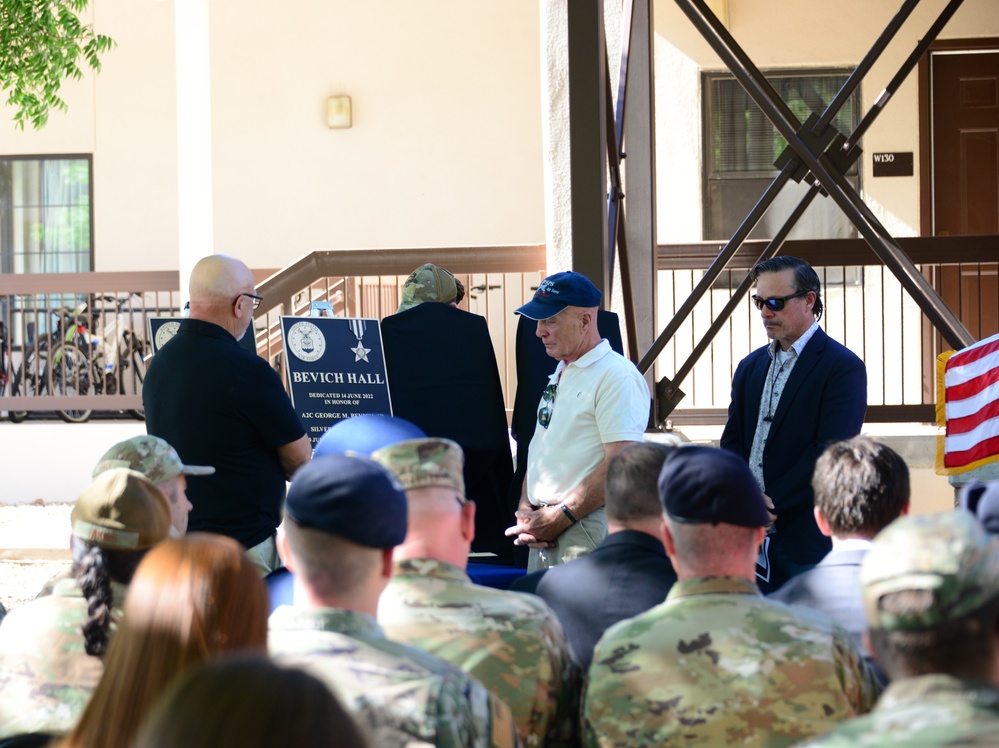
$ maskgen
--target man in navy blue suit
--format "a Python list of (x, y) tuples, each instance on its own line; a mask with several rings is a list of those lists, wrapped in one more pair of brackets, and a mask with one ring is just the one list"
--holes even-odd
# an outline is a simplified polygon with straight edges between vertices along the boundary
[(814, 566), (831, 549), (831, 542), (819, 530), (814, 518), (811, 480), (816, 460), (829, 443), (858, 435), (862, 426), (867, 405), (867, 378), (864, 363), (852, 352), (828, 336), (818, 324), (823, 309), (819, 279), (812, 267), (801, 259), (783, 256), (759, 262), (751, 271), (757, 290), (751, 299), (761, 314), (770, 343), (750, 353), (739, 365), (734, 376), (731, 402), (720, 446), (742, 456), (774, 508), (777, 521), (761, 547), (757, 574), (763, 592), (773, 591), (791, 577)]
[(555, 612), (584, 670), (589, 667), (595, 645), (605, 630), (615, 623), (643, 612), (663, 602), (677, 577), (663, 546), (663, 519), (657, 481), (670, 447), (651, 442), (628, 445), (610, 461), (605, 482), (605, 493), (608, 534), (592, 553), (564, 564), (530, 574), (516, 581), (510, 589), (535, 594), (543, 598)]
[(910, 497), (910, 479), (908, 467), (902, 458), (890, 447), (862, 436), (829, 445), (817, 462), (812, 482), (815, 495), (814, 516), (820, 531), (832, 539), (833, 549), (812, 569), (792, 578), (770, 597), (786, 603), (800, 605), (823, 611), (849, 632), (858, 648), (871, 663), (883, 684), (885, 675), (874, 663), (861, 638), (867, 626), (861, 591), (860, 567), (875, 535), (900, 516), (908, 513)]

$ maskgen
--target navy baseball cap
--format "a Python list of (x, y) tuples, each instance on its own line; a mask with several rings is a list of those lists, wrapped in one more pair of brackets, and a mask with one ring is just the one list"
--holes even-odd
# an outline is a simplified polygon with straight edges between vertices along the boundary
[(285, 514), (298, 525), (339, 536), (368, 547), (380, 549), (392, 548), (404, 542), (407, 531), (407, 503), (403, 487), (394, 475), (375, 461), (362, 456), (326, 455), (313, 460), (296, 472), (288, 491), (285, 507)]
[(598, 307), (601, 301), (602, 294), (586, 276), (571, 270), (550, 275), (541, 282), (531, 301), (514, 311), (532, 320), (543, 320), (555, 316), (570, 306), (589, 308)]
[(765, 527), (771, 523), (761, 490), (746, 462), (733, 452), (708, 446), (693, 445), (676, 448), (667, 456), (658, 480), (659, 494), (666, 514), (675, 521), (686, 523), (723, 523), (747, 527)]
[(313, 457), (317, 457), (334, 454), (354, 454), (368, 456), (380, 449), (398, 442), (427, 437), (419, 427), (404, 419), (382, 414), (364, 414), (339, 421), (321, 437), (314, 450)]

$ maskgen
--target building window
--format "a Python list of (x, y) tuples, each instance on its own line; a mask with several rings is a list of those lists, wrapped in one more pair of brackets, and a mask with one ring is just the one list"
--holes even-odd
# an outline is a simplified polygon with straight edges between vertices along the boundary
[(92, 223), (91, 178), (92, 164), (90, 156), (54, 156), (50, 157), (16, 157), (0, 158), (0, 270), (5, 273), (89, 272), (92, 268)]
[[(741, 86), (729, 73), (705, 73), (703, 77), (704, 127), (704, 240), (722, 240), (730, 238), (777, 175), (774, 163), (787, 144)], [(821, 113), (846, 81), (851, 71), (809, 71), (767, 73), (767, 79), (802, 123), (813, 113)], [(792, 239), (828, 238), (855, 238), (859, 233), (830, 197), (817, 197), (788, 237)], [(771, 239), (806, 192), (808, 184), (792, 182), (787, 184), (750, 235), (754, 239)], [(855, 128), (860, 118), (860, 93), (858, 88), (836, 116), (832, 125), (841, 133), (848, 136)], [(847, 180), (856, 190), (861, 185), (857, 161), (846, 175)]]

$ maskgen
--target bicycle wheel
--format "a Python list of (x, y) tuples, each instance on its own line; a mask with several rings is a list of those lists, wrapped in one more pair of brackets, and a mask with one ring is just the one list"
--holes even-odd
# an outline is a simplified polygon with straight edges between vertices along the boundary
[[(134, 350), (131, 354), (129, 362), (120, 369), (121, 379), (121, 393), (141, 395), (146, 369), (146, 362), (139, 350)], [(144, 421), (144, 408), (129, 409), (128, 413), (140, 421)]]
[[(47, 364), (47, 350), (40, 350), (36, 352), (32, 351), (15, 372), (11, 384), (11, 395), (24, 395), (29, 398), (43, 393), (45, 381), (44, 371)], [(30, 414), (29, 411), (12, 410), (8, 412), (8, 419), (14, 423), (20, 423), (27, 419)]]
[[(90, 364), (84, 352), (76, 344), (64, 343), (52, 352), (51, 379), (53, 394), (70, 396), (89, 394), (92, 388)], [(57, 415), (66, 423), (83, 423), (89, 420), (93, 412), (91, 408), (80, 410), (56, 410)]]

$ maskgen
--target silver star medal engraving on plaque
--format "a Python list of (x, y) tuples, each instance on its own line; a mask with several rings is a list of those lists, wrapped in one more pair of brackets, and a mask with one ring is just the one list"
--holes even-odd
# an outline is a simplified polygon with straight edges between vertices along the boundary
[(370, 363), (367, 354), (371, 352), (371, 349), (365, 348), (362, 341), (366, 326), (363, 320), (354, 319), (350, 321), (350, 328), (357, 340), (357, 347), (349, 349), (355, 354), (355, 362), (362, 361)]

